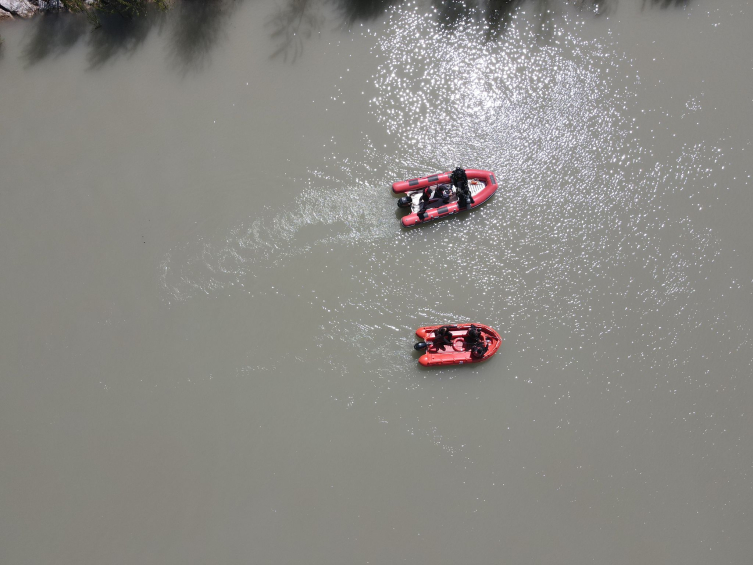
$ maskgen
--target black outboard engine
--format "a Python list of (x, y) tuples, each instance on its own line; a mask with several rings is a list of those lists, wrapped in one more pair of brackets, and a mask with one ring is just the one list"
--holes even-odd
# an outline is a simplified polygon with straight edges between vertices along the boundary
[(412, 200), (410, 196), (402, 196), (398, 201), (397, 205), (401, 208), (406, 208), (411, 206)]
[(428, 347), (428, 343), (424, 342), (419, 342), (414, 345), (414, 349), (418, 351), (420, 351), (425, 349)]

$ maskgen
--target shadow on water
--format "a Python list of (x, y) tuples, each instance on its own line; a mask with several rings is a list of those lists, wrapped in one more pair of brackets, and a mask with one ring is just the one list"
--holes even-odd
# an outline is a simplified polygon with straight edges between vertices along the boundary
[(87, 38), (88, 53), (87, 58), (90, 68), (94, 69), (100, 67), (118, 55), (130, 55), (144, 42), (153, 27), (161, 27), (165, 20), (164, 12), (151, 11), (142, 17), (125, 18), (119, 15), (104, 13), (98, 14), (99, 27), (93, 28), (85, 15), (59, 12), (51, 12), (38, 17), (31, 28), (30, 35), (22, 51), (22, 58), (29, 67), (48, 57), (63, 55), (83, 38)]
[(28, 65), (32, 65), (49, 56), (59, 56), (68, 51), (89, 29), (89, 25), (85, 16), (53, 12), (38, 16), (36, 24), (32, 29), (31, 34), (22, 51), (22, 58)]
[(454, 30), (462, 22), (473, 18), (479, 8), (473, 0), (466, 2), (463, 0), (443, 0), (435, 4), (437, 11), (437, 17), (439, 22), (448, 30)]
[[(484, 20), (487, 26), (487, 40), (492, 41), (499, 39), (520, 10), (531, 8), (538, 19), (539, 34), (543, 40), (552, 36), (554, 17), (558, 10), (568, 5), (597, 16), (610, 13), (618, 5), (618, 0), (433, 0), (431, 4), (436, 11), (437, 20), (447, 31), (454, 31), (463, 21)], [(323, 6), (327, 0), (288, 0), (268, 21), (272, 28), (271, 38), (279, 43), (272, 56), (294, 61), (302, 54), (305, 40), (324, 25), (326, 19), (321, 15)], [(335, 4), (342, 19), (341, 26), (347, 27), (358, 21), (376, 19), (391, 7), (401, 4), (404, 0), (335, 0)], [(664, 9), (672, 7), (683, 8), (689, 5), (692, 0), (641, 0), (641, 10), (657, 7)]]
[(21, 56), (28, 66), (33, 65), (46, 58), (59, 56), (65, 53), (85, 37), (88, 50), (87, 58), (90, 69), (97, 69), (119, 56), (130, 56), (143, 44), (153, 29), (160, 31), (169, 23), (170, 28), (169, 47), (169, 56), (182, 73), (202, 69), (206, 63), (211, 50), (225, 34), (225, 28), (236, 8), (244, 0), (183, 0), (175, 8), (174, 13), (169, 16), (164, 12), (156, 9), (150, 9), (143, 15), (132, 16), (115, 13), (97, 12), (98, 27), (92, 27), (84, 14), (59, 13), (51, 12), (35, 18)]
[(225, 27), (229, 21), (230, 17), (243, 0), (184, 0), (175, 9), (176, 13), (173, 17), (170, 44), (170, 55), (177, 68), (184, 73), (201, 70), (208, 62), (208, 57), (211, 50), (225, 35)]
[[(48, 57), (62, 55), (86, 35), (90, 68), (97, 69), (118, 55), (132, 55), (144, 42), (154, 27), (161, 29), (169, 19), (162, 10), (145, 8), (143, 12), (123, 14), (113, 9), (109, 12), (96, 11), (97, 28), (92, 29), (83, 14), (49, 13), (37, 18), (22, 54), (28, 66)], [(519, 10), (531, 8), (539, 20), (540, 34), (544, 39), (551, 34), (553, 18), (558, 7), (570, 5), (598, 16), (611, 12), (619, 0), (432, 0), (438, 22), (450, 32), (466, 20), (484, 20), (487, 25), (487, 41), (499, 40)], [(201, 69), (207, 64), (209, 53), (225, 35), (225, 29), (236, 9), (243, 0), (182, 0), (175, 5), (169, 20), (171, 31), (169, 42), (170, 58), (182, 73)], [(271, 56), (294, 62), (302, 55), (305, 41), (326, 24), (325, 10), (330, 0), (285, 0), (267, 20), (275, 46)], [(356, 22), (374, 19), (404, 0), (334, 0), (340, 19), (340, 25), (346, 28)], [(641, 9), (662, 8), (685, 8), (693, 0), (641, 0)]]
[(345, 23), (350, 23), (372, 19), (377, 17), (391, 7), (400, 4), (401, 0), (338, 0), (338, 8), (342, 16)]
[(691, 2), (691, 0), (642, 0), (642, 8), (651, 7), (655, 6), (664, 9), (672, 7), (683, 8), (688, 6)]
[(512, 21), (514, 13), (526, 0), (489, 0), (487, 7), (486, 18), (488, 26), (487, 37), (490, 40), (497, 39)]
[(90, 32), (88, 42), (89, 52), (87, 57), (90, 68), (95, 69), (100, 67), (117, 56), (124, 55), (130, 56), (142, 45), (154, 27), (162, 28), (165, 21), (165, 13), (151, 10), (146, 16), (127, 19), (118, 15), (106, 14), (100, 15), (100, 26)]
[(289, 0), (287, 4), (277, 9), (267, 22), (272, 29), (271, 38), (278, 43), (277, 49), (272, 53), (271, 58), (282, 57), (286, 62), (289, 57), (293, 63), (302, 54), (304, 41), (311, 37), (313, 33), (321, 28), (325, 20), (322, 14), (322, 0)]
[[(450, 29), (454, 29), (461, 21), (479, 17), (484, 20), (488, 28), (487, 39), (492, 41), (499, 38), (514, 19), (516, 13), (524, 8), (531, 8), (533, 12), (539, 19), (540, 34), (544, 37), (548, 36), (557, 7), (568, 3), (575, 6), (579, 10), (589, 12), (596, 16), (608, 14), (617, 6), (619, 0), (576, 0), (569, 2), (562, 0), (488, 0), (480, 5), (473, 0), (466, 1), (460, 0), (442, 0), (436, 5), (439, 21)], [(641, 9), (656, 7), (667, 8), (672, 7), (685, 8), (692, 0), (642, 0)]]

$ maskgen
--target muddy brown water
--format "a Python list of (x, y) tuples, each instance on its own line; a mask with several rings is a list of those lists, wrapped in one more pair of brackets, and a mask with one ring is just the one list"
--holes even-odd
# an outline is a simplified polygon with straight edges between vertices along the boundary
[[(753, 114), (753, 5), (748, 1), (697, 1), (677, 8), (622, 1), (600, 16), (559, 3), (524, 3), (498, 38), (481, 17), (448, 21), (423, 4), (402, 4), (348, 26), (330, 5), (306, 3), (303, 14), (268, 1), (242, 3), (211, 16), (186, 10), (97, 36), (67, 17), (3, 23), (0, 95), (0, 562), (11, 564), (192, 563), (469, 563), (750, 564), (753, 548), (753, 459), (751, 177)], [(461, 166), (493, 170), (501, 184), (494, 198), (477, 211), (408, 231), (400, 229), (391, 182)], [(505, 338), (498, 355), (482, 365), (433, 370), (418, 367), (413, 332), (419, 325), (468, 320), (489, 324)]]

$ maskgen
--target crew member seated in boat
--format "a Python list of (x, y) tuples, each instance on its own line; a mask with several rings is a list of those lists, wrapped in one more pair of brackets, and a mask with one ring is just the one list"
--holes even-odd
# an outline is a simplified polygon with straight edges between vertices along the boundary
[(419, 208), (417, 212), (418, 218), (423, 221), (429, 201), (433, 198), (433, 192), (431, 187), (425, 187), (422, 195), (419, 202)]
[(437, 199), (441, 199), (444, 204), (448, 203), (452, 194), (450, 185), (444, 184), (440, 184), (435, 187), (433, 198)]
[(429, 202), (433, 197), (433, 193), (432, 188), (428, 186), (424, 188), (423, 193), (421, 197), (421, 202), (425, 204)]
[(480, 328), (472, 324), (464, 337), (464, 347), (471, 353), (471, 357), (475, 359), (481, 359), (488, 350)]
[(480, 343), (476, 343), (478, 344), (473, 345), (470, 351), (472, 359), (482, 359), (488, 350), (488, 347), (485, 345)]
[(475, 203), (469, 189), (467, 176), (465, 170), (459, 167), (451, 173), (450, 178), (458, 196), (458, 206), (461, 208), (466, 208), (469, 204), (473, 204)]
[(448, 203), (451, 195), (451, 190), (449, 186), (445, 184), (438, 184), (432, 190), (432, 187), (428, 187), (424, 188), (423, 193), (420, 199), (420, 207), (418, 211), (418, 215), (419, 219), (423, 220), (430, 200), (440, 199), (444, 204)]
[(464, 342), (467, 347), (470, 347), (480, 342), (483, 343), (481, 329), (476, 326), (472, 324), (464, 337)]
[(433, 199), (440, 199), (446, 204), (449, 200), (451, 195), (451, 191), (449, 186), (445, 184), (438, 184), (432, 190), (432, 187), (428, 187), (424, 188), (423, 193), (421, 199), (422, 202), (427, 203)]
[(442, 326), (434, 332), (434, 336), (433, 343), (434, 347), (438, 349), (443, 348), (446, 346), (452, 346), (452, 339), (451, 328), (448, 326)]

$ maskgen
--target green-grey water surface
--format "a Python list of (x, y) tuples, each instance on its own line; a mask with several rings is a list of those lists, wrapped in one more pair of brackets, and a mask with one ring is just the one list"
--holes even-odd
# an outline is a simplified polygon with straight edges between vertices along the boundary
[[(83, 21), (67, 16), (3, 23), (0, 93), (0, 561), (11, 564), (384, 563), (750, 564), (753, 547), (752, 230), (753, 4), (699, 0), (666, 7), (648, 2), (604, 3), (606, 14), (560, 2), (524, 2), (502, 30), (472, 13), (465, 18), (421, 3), (396, 4), (368, 19), (319, 3), (244, 2), (212, 12), (190, 4), (165, 16), (90, 32)], [(407, 232), (400, 228), (391, 182), (461, 166), (494, 170), (501, 184), (493, 200), (474, 212)], [(465, 319), (487, 323), (504, 335), (502, 350), (485, 364), (433, 370), (419, 368), (412, 344), (418, 326)]]

